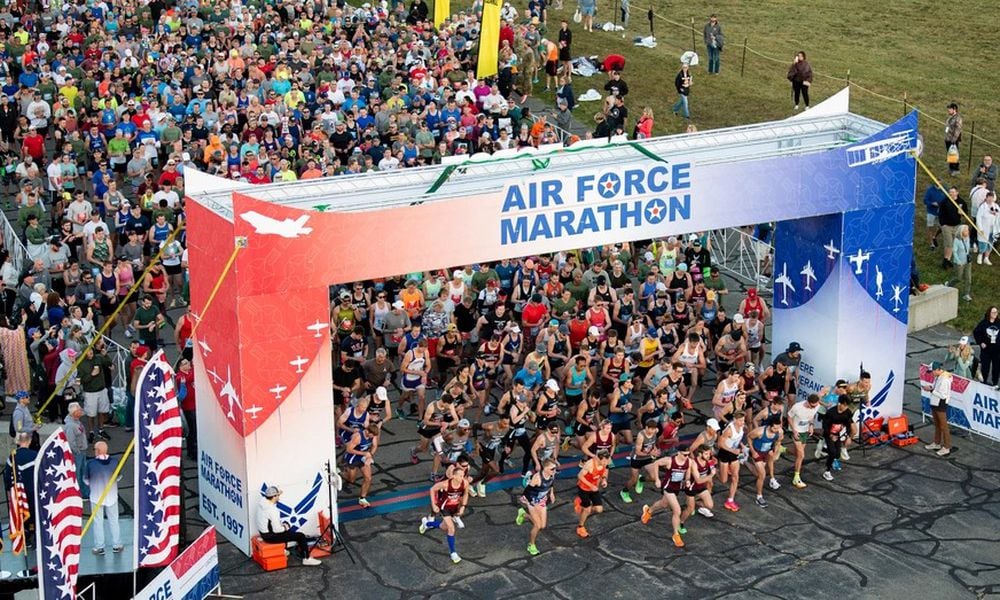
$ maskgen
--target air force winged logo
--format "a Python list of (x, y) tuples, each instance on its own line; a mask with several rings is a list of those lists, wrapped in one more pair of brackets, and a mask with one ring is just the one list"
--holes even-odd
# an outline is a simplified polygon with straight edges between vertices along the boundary
[(284, 238), (293, 239), (310, 234), (313, 228), (304, 226), (309, 219), (309, 215), (304, 215), (295, 220), (287, 218), (281, 221), (265, 216), (253, 211), (242, 213), (239, 217), (254, 227), (256, 233), (264, 235), (277, 235)]
[[(318, 498), (323, 480), (321, 473), (317, 473), (311, 488), (308, 493), (293, 506), (291, 506), (279, 500), (276, 505), (282, 518), (282, 520), (288, 524), (290, 530), (296, 531), (302, 528), (309, 520), (309, 516)], [(263, 495), (269, 485), (265, 482), (261, 484), (261, 494)]]

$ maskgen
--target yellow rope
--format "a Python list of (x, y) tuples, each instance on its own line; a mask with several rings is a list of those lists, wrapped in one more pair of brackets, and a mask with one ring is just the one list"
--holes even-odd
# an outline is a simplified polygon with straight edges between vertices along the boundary
[(135, 445), (135, 436), (130, 441), (111, 478), (101, 494), (97, 502), (93, 504), (94, 509), (92, 511), (80, 534), (80, 538), (83, 539), (90, 527), (97, 513), (96, 507), (102, 505), (108, 494), (112, 486), (116, 484), (120, 473), (126, 461), (130, 455)]
[(238, 253), (245, 246), (239, 238), (222, 272), (216, 282), (192, 329), (191, 338), (193, 339), (210, 306), (211, 306), (224, 280), (227, 276), (234, 263)]
[(182, 226), (174, 229), (158, 252), (154, 255), (149, 264), (142, 274), (130, 288), (126, 296), (118, 301), (118, 305), (83, 351), (79, 355), (71, 368), (56, 384), (48, 399), (37, 409), (34, 420), (38, 424), (42, 423), (42, 416), (45, 409), (53, 400), (85, 358), (87, 353), (103, 335), (110, 325), (114, 323), (117, 316), (140, 286), (155, 264), (159, 262), (164, 250), (179, 234), (185, 228)]
[[(947, 190), (940, 181), (919, 157), (913, 154), (918, 164), (932, 181), (945, 195), (952, 204), (954, 204), (960, 214), (974, 229), (978, 230), (974, 219), (967, 214), (960, 204), (953, 200)], [(1000, 252), (990, 240), (989, 243), (990, 251), (995, 252), (1000, 256)]]

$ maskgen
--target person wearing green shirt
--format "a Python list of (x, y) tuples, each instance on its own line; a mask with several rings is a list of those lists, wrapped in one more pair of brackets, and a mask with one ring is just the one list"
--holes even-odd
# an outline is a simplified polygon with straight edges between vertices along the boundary
[(26, 203), (19, 208), (18, 213), (18, 221), (19, 229), (23, 231), (27, 227), (29, 220), (32, 216), (37, 220), (41, 220), (43, 213), (42, 207), (38, 202), (38, 197), (36, 192), (32, 192), (27, 198)]
[(581, 270), (577, 269), (573, 271), (573, 280), (565, 285), (564, 289), (570, 292), (574, 300), (582, 306), (586, 305), (588, 301), (590, 291), (590, 287), (585, 281)]
[(118, 128), (115, 133), (115, 136), (108, 142), (109, 162), (113, 171), (117, 173), (123, 172), (129, 159), (130, 149), (129, 141), (124, 137), (124, 133), (122, 129)]
[(725, 281), (718, 270), (714, 268), (705, 268), (705, 274), (704, 285), (707, 290), (713, 290), (716, 294), (717, 302), (720, 307), (723, 306), (723, 297), (729, 293)]
[(551, 313), (553, 317), (565, 323), (572, 319), (575, 314), (577, 307), (577, 302), (572, 293), (569, 289), (564, 287), (563, 291), (560, 297), (551, 302)]
[(135, 314), (132, 326), (137, 332), (139, 338), (143, 345), (149, 347), (151, 351), (155, 351), (158, 346), (158, 332), (165, 322), (164, 318), (159, 309), (153, 302), (152, 296), (148, 295), (144, 295), (140, 301), (140, 305)]
[(499, 282), (500, 279), (498, 273), (490, 267), (488, 263), (481, 263), (476, 270), (472, 277), (471, 282), (473, 290), (477, 293), (485, 288), (489, 280), (493, 280)]

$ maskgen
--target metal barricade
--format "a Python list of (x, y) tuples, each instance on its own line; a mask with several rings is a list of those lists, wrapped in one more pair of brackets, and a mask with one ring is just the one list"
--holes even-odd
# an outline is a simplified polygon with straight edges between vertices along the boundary
[(772, 272), (774, 248), (771, 243), (761, 241), (752, 235), (752, 231), (745, 228), (728, 228), (711, 231), (712, 257), (713, 265), (748, 285), (757, 287), (761, 294), (772, 294)]

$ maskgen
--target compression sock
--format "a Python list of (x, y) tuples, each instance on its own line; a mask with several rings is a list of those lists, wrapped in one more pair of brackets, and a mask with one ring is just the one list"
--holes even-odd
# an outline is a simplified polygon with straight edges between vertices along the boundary
[(451, 553), (455, 553), (456, 552), (455, 545), (455, 536), (453, 535), (448, 535), (447, 537), (447, 541), (449, 549)]
[(439, 528), (441, 523), (439, 520), (435, 519), (427, 522), (426, 525), (429, 529)]

